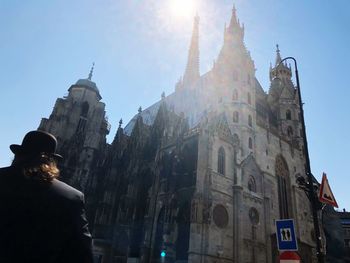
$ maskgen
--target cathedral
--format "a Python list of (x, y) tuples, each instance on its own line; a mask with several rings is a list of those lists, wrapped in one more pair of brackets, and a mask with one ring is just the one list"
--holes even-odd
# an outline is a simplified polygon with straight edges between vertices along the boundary
[(297, 185), (296, 178), (305, 175), (305, 159), (297, 89), (293, 83), (291, 67), (282, 61), (278, 45), (276, 52), (275, 62), (270, 69), (270, 87), (266, 93), (255, 77), (255, 65), (244, 43), (244, 27), (239, 21), (233, 7), (231, 19), (224, 32), (223, 45), (211, 69), (202, 76), (199, 71), (199, 17), (195, 17), (186, 68), (183, 76), (175, 85), (174, 92), (167, 96), (163, 93), (159, 101), (144, 110), (140, 108), (137, 114), (124, 126), (122, 120), (111, 144), (105, 141), (110, 129), (100, 91), (92, 78), (92, 69), (87, 79), (80, 79), (68, 89), (68, 95), (57, 100), (49, 118), (43, 118), (38, 129), (50, 132), (58, 138), (58, 152), (65, 157), (60, 166), (62, 180), (84, 192), (90, 226), (93, 236), (95, 261), (99, 263), (147, 263), (151, 262), (204, 263), (278, 263), (278, 254), (275, 225), (276, 220), (294, 218), (298, 243), (298, 252), (303, 262), (316, 262), (315, 244), (311, 206), (304, 193)]

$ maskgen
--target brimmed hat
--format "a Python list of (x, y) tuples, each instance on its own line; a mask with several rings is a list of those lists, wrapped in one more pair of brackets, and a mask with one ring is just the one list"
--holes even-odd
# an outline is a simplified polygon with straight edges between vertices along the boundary
[(58, 159), (62, 159), (63, 157), (56, 153), (57, 141), (55, 137), (51, 134), (47, 132), (41, 131), (31, 131), (26, 134), (23, 140), (21, 145), (14, 144), (10, 145), (11, 151), (15, 154), (34, 155), (44, 153), (49, 155)]

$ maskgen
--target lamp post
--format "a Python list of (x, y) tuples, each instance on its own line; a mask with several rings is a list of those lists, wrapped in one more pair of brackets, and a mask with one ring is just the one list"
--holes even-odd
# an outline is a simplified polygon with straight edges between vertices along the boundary
[(307, 188), (312, 207), (313, 220), (316, 238), (316, 244), (318, 263), (324, 263), (324, 257), (321, 251), (321, 239), (319, 223), (317, 212), (318, 208), (317, 207), (317, 202), (313, 184), (313, 176), (311, 172), (311, 168), (310, 163), (308, 147), (307, 141), (305, 124), (303, 106), (301, 95), (300, 87), (299, 78), (296, 59), (293, 57), (287, 57), (282, 59), (278, 65), (277, 68), (286, 60), (290, 59), (294, 61), (297, 90), (299, 97), (300, 116), (301, 120), (302, 128), (302, 132), (304, 148), (306, 162), (305, 165), (305, 172), (307, 176), (308, 180)]

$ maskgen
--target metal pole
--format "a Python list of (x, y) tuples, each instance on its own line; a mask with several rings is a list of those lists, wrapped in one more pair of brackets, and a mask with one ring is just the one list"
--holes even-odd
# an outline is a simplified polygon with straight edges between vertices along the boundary
[(324, 257), (321, 251), (321, 239), (319, 223), (317, 212), (317, 204), (316, 195), (314, 191), (313, 182), (313, 176), (311, 172), (311, 168), (310, 163), (308, 147), (305, 124), (303, 106), (300, 88), (299, 78), (296, 59), (293, 57), (287, 57), (282, 59), (278, 66), (285, 60), (290, 59), (294, 61), (295, 67), (296, 82), (297, 86), (297, 90), (299, 97), (300, 115), (302, 127), (302, 132), (304, 148), (305, 157), (306, 161), (305, 166), (305, 171), (308, 178), (308, 189), (311, 203), (312, 207), (313, 219), (314, 226), (316, 238), (316, 244), (318, 263), (324, 263)]

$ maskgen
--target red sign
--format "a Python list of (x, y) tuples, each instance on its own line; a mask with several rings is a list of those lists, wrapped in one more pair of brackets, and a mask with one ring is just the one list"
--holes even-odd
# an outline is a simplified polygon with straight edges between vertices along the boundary
[(320, 187), (319, 198), (320, 202), (328, 204), (338, 208), (338, 205), (333, 194), (329, 185), (327, 177), (325, 173), (323, 173), (322, 182)]
[(296, 252), (288, 251), (286, 251), (281, 254), (280, 254), (279, 258), (279, 262), (282, 263), (300, 263), (301, 258), (300, 257)]

